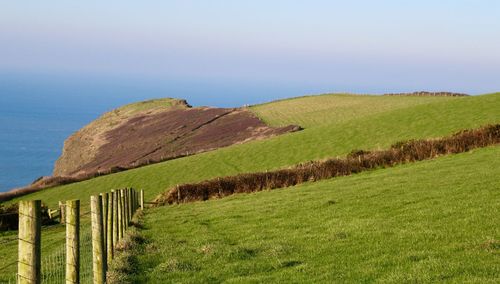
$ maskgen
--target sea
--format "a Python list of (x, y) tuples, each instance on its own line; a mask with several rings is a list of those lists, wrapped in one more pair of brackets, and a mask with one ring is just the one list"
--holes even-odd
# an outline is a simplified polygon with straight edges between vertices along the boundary
[(207, 80), (132, 80), (120, 78), (106, 78), (87, 76), (80, 76), (25, 74), (0, 74), (0, 193), (27, 185), (41, 176), (51, 175), (55, 161), (60, 156), (64, 142), (67, 137), (105, 112), (125, 104), (150, 99), (168, 97), (187, 99), (190, 104), (196, 106), (238, 107), (243, 105), (260, 103), (282, 98), (328, 91), (304, 86), (267, 83), (216, 82)]

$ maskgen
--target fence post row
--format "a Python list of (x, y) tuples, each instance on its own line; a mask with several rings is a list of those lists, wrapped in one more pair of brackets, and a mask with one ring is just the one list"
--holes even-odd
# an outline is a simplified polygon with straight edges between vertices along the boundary
[(41, 200), (36, 200), (32, 201), (19, 201), (19, 224), (18, 257), (18, 268), (17, 283), (40, 283), (41, 281), (40, 275), (41, 261)]
[[(134, 214), (139, 209), (144, 210), (144, 190), (139, 192), (131, 188), (127, 188), (91, 196), (91, 227), (92, 235), (93, 283), (105, 283), (108, 263), (113, 259), (115, 247), (124, 236)], [(33, 283), (37, 284), (41, 282), (41, 200), (19, 201), (19, 238), (17, 283)], [(64, 203), (60, 201), (59, 206), (61, 222), (66, 224), (66, 247), (65, 282), (71, 284), (80, 282), (80, 200), (69, 200)]]
[(66, 221), (65, 219), (66, 226), (66, 275), (65, 282), (68, 284), (79, 283), (80, 275), (80, 206), (80, 200), (70, 200), (66, 202)]

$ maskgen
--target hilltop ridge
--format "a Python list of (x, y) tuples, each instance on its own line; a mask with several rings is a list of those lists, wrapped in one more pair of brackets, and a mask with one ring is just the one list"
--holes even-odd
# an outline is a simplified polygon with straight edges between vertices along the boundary
[(243, 108), (234, 108), (192, 107), (184, 100), (167, 98), (131, 104), (106, 113), (102, 116), (75, 133), (66, 140), (62, 155), (55, 164), (54, 176), (69, 176), (73, 177), (86, 176), (113, 172), (194, 154), (248, 141), (262, 139), (289, 132), (298, 131), (299, 127), (292, 125), (281, 127), (269, 127), (256, 116)]

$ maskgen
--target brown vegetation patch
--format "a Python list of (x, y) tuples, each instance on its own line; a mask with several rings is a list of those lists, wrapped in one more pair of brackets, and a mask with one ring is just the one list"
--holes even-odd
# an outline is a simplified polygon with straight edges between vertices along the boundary
[(72, 135), (65, 141), (62, 155), (56, 162), (54, 169), (54, 176), (68, 176), (75, 172), (83, 165), (93, 161), (97, 154), (100, 147), (108, 143), (106, 133), (126, 123), (131, 119), (137, 116), (151, 115), (177, 109), (183, 109), (190, 108), (189, 104), (184, 100), (166, 98), (152, 100), (126, 105), (106, 113), (90, 123)]
[(413, 140), (396, 143), (390, 149), (370, 152), (360, 151), (355, 151), (343, 159), (335, 158), (322, 161), (314, 161), (298, 165), (292, 168), (273, 171), (243, 174), (204, 181), (199, 183), (185, 184), (170, 189), (156, 198), (155, 202), (162, 204), (182, 203), (207, 200), (211, 198), (219, 198), (237, 193), (252, 192), (270, 189), (289, 187), (309, 181), (316, 181), (334, 177), (348, 175), (366, 170), (382, 167), (388, 167), (399, 164), (430, 159), (441, 155), (465, 152), (472, 149), (496, 144), (500, 142), (500, 124), (495, 124), (472, 130), (465, 130), (445, 138), (429, 140)]
[(298, 130), (296, 126), (273, 128), (267, 126), (252, 113), (241, 109), (203, 108), (195, 108), (191, 109), (179, 109), (152, 115), (146, 115), (135, 117), (122, 125), (106, 133), (106, 139), (108, 143), (100, 147), (93, 161), (81, 166), (78, 171), (71, 174), (78, 174), (99, 173), (132, 168), (139, 166), (203, 152), (248, 141), (266, 138)]
[(490, 252), (499, 252), (500, 254), (500, 240), (493, 239), (489, 239), (491, 240), (488, 240), (480, 246), (484, 249)]

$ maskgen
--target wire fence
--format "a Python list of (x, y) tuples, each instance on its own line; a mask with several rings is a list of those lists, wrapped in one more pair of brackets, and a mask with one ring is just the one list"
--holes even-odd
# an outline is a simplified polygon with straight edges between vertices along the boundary
[[(138, 208), (144, 209), (143, 194), (131, 189), (119, 190), (108, 198), (108, 194), (101, 194), (101, 196), (91, 196), (92, 210), (83, 213), (79, 212), (80, 204), (79, 200), (68, 201), (65, 205), (58, 210), (61, 224), (40, 228), (40, 201), (23, 201), (20, 206), (19, 213), (19, 224), (28, 224), (20, 218), (37, 221), (39, 225), (19, 227), (18, 236), (8, 235), (0, 236), (0, 246), (13, 247), (12, 255), (3, 256), (0, 260), (0, 283), (15, 283), (20, 279), (36, 279), (41, 283), (64, 283), (68, 281), (82, 283), (93, 283), (96, 278), (104, 282), (107, 268), (106, 263), (112, 259), (112, 252), (117, 243), (112, 240), (120, 241), (123, 237), (126, 229), (130, 224), (132, 216)], [(31, 246), (28, 250), (19, 244), (19, 251), (14, 243), (24, 238), (30, 240), (21, 243)], [(79, 221), (73, 222), (75, 213)], [(22, 261), (16, 259), (17, 253)], [(107, 250), (111, 255), (108, 260)], [(55, 216), (49, 213), (50, 219)], [(36, 274), (33, 267), (38, 268)], [(77, 207), (71, 202), (77, 202)], [(32, 270), (27, 272), (26, 267)], [(77, 267), (75, 272), (73, 267)], [(67, 214), (66, 218), (62, 217)]]
[(65, 283), (65, 265), (66, 261), (65, 244), (63, 243), (52, 249), (51, 253), (43, 255), (41, 262), (41, 282), (49, 284)]
[(93, 283), (93, 276), (92, 265), (93, 261), (92, 256), (92, 235), (90, 227), (85, 227), (87, 228), (81, 231), (80, 242), (80, 283), (84, 284), (87, 283)]
[[(17, 275), (16, 271), (17, 269), (17, 259), (16, 261), (13, 257), (12, 261), (8, 261), (7, 257), (5, 258), (4, 258), (1, 265), (0, 266), (0, 283), (16, 283)], [(0, 241), (0, 246), (11, 246), (15, 245), (18, 241), (18, 237), (16, 235), (15, 237), (11, 237), (5, 238)]]
[(8, 284), (12, 283), (16, 283), (17, 276), (16, 272), (12, 272), (17, 266), (17, 261), (15, 261), (1, 267), (0, 268), (0, 283), (8, 283)]
[[(44, 253), (41, 259), (41, 283), (54, 284), (65, 283), (66, 247), (64, 243), (61, 243), (54, 247), (53, 246), (44, 248), (44, 251), (50, 251), (50, 253)], [(92, 261), (92, 234), (90, 226), (84, 226), (80, 236), (80, 283), (84, 284), (93, 282)], [(17, 275), (16, 271), (17, 265), (17, 261), (13, 261), (1, 266), (0, 267), (0, 284), (4, 283), (9, 284), (17, 282)], [(18, 241), (18, 237), (7, 238), (0, 241), (0, 245), (10, 245), (10, 244)], [(90, 210), (89, 212), (83, 214), (81, 216), (90, 215)], [(52, 229), (45, 229), (44, 234)]]

